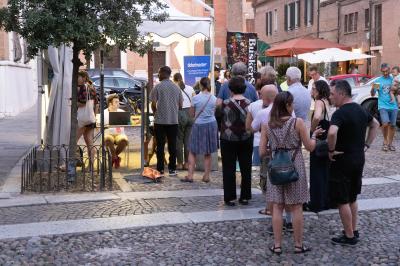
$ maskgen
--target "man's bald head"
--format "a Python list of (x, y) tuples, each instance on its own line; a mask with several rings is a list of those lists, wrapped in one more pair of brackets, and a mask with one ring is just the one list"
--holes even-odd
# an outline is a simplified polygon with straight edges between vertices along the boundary
[(279, 93), (277, 88), (275, 85), (271, 84), (270, 85), (266, 85), (261, 88), (260, 94), (264, 104), (267, 105), (271, 104), (274, 100), (277, 94)]

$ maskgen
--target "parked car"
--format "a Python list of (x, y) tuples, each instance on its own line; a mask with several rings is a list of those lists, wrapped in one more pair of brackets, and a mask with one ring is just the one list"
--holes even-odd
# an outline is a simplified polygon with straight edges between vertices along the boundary
[(338, 75), (329, 77), (329, 81), (334, 80), (344, 80), (348, 81), (351, 86), (354, 87), (360, 86), (365, 84), (373, 77), (368, 75), (362, 74), (344, 74), (342, 75)]
[[(122, 77), (127, 78), (131, 78), (140, 82), (141, 84), (141, 86), (145, 86), (147, 84), (147, 80), (146, 78), (133, 76), (131, 74), (124, 70), (120, 68), (105, 68), (104, 71), (104, 75), (110, 77), (115, 77), (120, 78)], [(92, 80), (95, 78), (99, 78), (100, 76), (100, 69), (88, 69), (87, 71), (89, 75), (89, 76)]]
[[(378, 110), (378, 100), (377, 93), (375, 96), (371, 96), (370, 92), (371, 90), (372, 84), (379, 78), (377, 77), (370, 79), (367, 83), (361, 86), (355, 87), (352, 86), (352, 98), (354, 102), (358, 103), (362, 106), (371, 114), (380, 121), (380, 118)], [(400, 114), (399, 112), (397, 119), (397, 126), (400, 127)]]

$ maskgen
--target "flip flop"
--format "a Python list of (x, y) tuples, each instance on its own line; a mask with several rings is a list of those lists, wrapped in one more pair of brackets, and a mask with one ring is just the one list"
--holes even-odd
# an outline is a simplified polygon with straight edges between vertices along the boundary
[(273, 214), (271, 212), (264, 209), (260, 210), (257, 212), (262, 215), (265, 215), (270, 216)]
[(182, 182), (193, 183), (193, 179), (189, 179), (186, 177), (182, 179), (179, 180)]

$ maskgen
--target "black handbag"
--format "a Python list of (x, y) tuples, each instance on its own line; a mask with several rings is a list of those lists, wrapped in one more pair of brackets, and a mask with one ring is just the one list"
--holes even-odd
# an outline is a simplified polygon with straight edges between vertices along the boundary
[(316, 157), (323, 158), (328, 158), (329, 151), (328, 144), (326, 139), (327, 137), (327, 133), (329, 129), (330, 123), (326, 116), (327, 116), (327, 112), (325, 103), (326, 102), (322, 101), (324, 105), (324, 115), (323, 119), (319, 122), (318, 126), (325, 130), (324, 134), (319, 138), (316, 141), (316, 146), (314, 150), (314, 153)]
[(295, 167), (294, 160), (297, 153), (301, 146), (295, 148), (293, 156), (290, 155), (290, 151), (294, 149), (286, 149), (282, 143), (287, 143), (287, 139), (292, 128), (293, 121), (297, 121), (294, 119), (289, 125), (288, 129), (281, 144), (272, 129), (271, 134), (277, 143), (279, 144), (272, 154), (272, 157), (268, 165), (269, 176), (271, 184), (276, 185), (285, 185), (290, 183), (295, 182), (299, 179), (299, 175)]

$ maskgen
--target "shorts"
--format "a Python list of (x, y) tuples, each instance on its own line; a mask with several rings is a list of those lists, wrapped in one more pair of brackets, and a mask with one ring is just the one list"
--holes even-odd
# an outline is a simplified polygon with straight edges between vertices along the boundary
[(364, 154), (348, 154), (346, 155), (338, 155), (333, 158), (337, 161), (331, 162), (329, 177), (329, 192), (330, 204), (334, 206), (356, 202), (357, 196), (361, 193), (362, 181), (362, 177), (365, 160)]
[(114, 145), (118, 145), (120, 143), (118, 142), (124, 141), (128, 142), (128, 139), (126, 135), (124, 134), (106, 134), (105, 137), (105, 141), (111, 141), (109, 142), (116, 144)]
[(259, 146), (254, 146), (253, 149), (252, 165), (253, 166), (260, 166), (260, 161), (259, 150)]
[(379, 109), (379, 111), (382, 125), (383, 124), (389, 124), (393, 126), (396, 126), (398, 109)]

